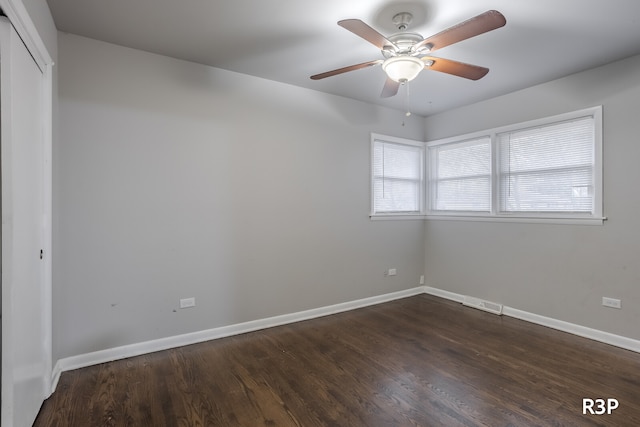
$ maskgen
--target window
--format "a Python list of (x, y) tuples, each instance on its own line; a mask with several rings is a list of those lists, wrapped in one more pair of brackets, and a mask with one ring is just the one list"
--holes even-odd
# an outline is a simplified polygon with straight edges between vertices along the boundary
[(500, 210), (505, 213), (522, 212), (568, 212), (592, 214), (594, 199), (594, 119), (590, 115), (572, 120), (502, 133), (497, 136), (499, 154), (500, 198)]
[(439, 145), (429, 148), (430, 163), (429, 174), (431, 205), (433, 211), (450, 211), (489, 212), (491, 201), (491, 139), (487, 136), (469, 140)]
[(601, 106), (549, 118), (427, 143), (428, 171), (428, 201), (427, 214), (433, 217), (478, 217), (547, 220), (591, 220), (602, 221), (602, 113)]
[(372, 215), (396, 214), (407, 215), (423, 213), (424, 175), (424, 143), (383, 136), (373, 134), (372, 139)]

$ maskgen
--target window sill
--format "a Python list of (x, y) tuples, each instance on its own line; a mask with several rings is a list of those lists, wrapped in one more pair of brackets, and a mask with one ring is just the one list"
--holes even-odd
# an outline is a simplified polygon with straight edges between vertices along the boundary
[(423, 220), (427, 218), (424, 214), (420, 214), (416, 213), (412, 214), (392, 213), (394, 214), (370, 214), (370, 220), (374, 221), (387, 220)]
[(464, 221), (491, 222), (514, 223), (556, 224), (561, 225), (602, 225), (608, 219), (605, 217), (574, 217), (560, 216), (556, 217), (550, 216), (499, 216), (461, 215), (426, 215), (423, 217), (427, 220)]
[(558, 216), (522, 216), (500, 215), (473, 215), (457, 214), (447, 215), (427, 214), (411, 213), (413, 214), (392, 213), (387, 214), (370, 214), (369, 216), (371, 221), (401, 220), (424, 220), (447, 221), (489, 222), (512, 223), (548, 224), (563, 225), (601, 225), (609, 218), (605, 217), (580, 217)]

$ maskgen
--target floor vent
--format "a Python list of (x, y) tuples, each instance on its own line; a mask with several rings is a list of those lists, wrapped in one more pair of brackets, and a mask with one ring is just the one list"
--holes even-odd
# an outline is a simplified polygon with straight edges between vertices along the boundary
[(464, 296), (463, 305), (475, 308), (489, 312), (499, 315), (502, 315), (503, 306), (504, 305), (468, 296)]

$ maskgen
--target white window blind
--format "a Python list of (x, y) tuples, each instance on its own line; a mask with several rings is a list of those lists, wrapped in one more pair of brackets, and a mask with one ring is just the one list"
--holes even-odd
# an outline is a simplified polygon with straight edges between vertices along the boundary
[(409, 218), (416, 214), (432, 219), (488, 221), (543, 222), (563, 224), (602, 224), (603, 218), (602, 131), (602, 106), (596, 106), (581, 110), (432, 141), (425, 143), (372, 134), (371, 214), (390, 217), (404, 215)]
[(524, 212), (557, 213), (592, 213), (594, 206), (594, 117), (588, 116), (562, 122), (545, 125), (497, 134), (498, 148), (500, 211), (505, 213)]
[(488, 135), (470, 140), (434, 146), (429, 148), (430, 167), (429, 172), (429, 186), (431, 197), (431, 211), (450, 211), (489, 212), (491, 208), (491, 140)]
[(374, 139), (372, 145), (372, 213), (420, 213), (422, 209), (422, 194), (424, 190), (423, 181), (423, 156), (424, 150), (422, 145), (406, 144)]

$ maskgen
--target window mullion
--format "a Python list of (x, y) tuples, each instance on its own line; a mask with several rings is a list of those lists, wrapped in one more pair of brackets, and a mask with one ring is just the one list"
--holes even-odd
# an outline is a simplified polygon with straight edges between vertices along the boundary
[(497, 215), (500, 211), (499, 207), (501, 202), (499, 195), (500, 195), (500, 169), (498, 166), (498, 157), (500, 154), (498, 147), (498, 140), (497, 135), (495, 132), (491, 134), (491, 200), (490, 211), (491, 215)]

